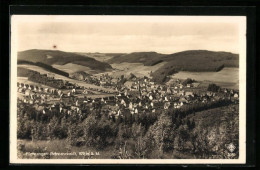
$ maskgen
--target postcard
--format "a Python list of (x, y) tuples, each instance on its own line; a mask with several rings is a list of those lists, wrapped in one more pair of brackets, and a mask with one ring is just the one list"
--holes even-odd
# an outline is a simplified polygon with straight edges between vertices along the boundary
[(246, 16), (174, 16), (124, 15), (11, 15), (11, 53), (10, 60), (11, 66), (10, 89), (10, 164), (16, 164), (246, 164)]

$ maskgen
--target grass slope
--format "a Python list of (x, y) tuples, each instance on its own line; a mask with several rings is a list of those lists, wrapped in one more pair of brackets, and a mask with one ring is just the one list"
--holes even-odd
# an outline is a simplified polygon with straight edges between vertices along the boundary
[(69, 75), (70, 74), (66, 72), (53, 67), (50, 65), (45, 64), (40, 62), (35, 62), (35, 63), (33, 62), (21, 60), (18, 60), (18, 64), (17, 62), (18, 65), (21, 64), (34, 65), (42, 68), (50, 72), (54, 73), (68, 77)]

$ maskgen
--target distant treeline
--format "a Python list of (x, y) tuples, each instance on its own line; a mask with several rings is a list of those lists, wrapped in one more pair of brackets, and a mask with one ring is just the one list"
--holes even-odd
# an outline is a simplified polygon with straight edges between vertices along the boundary
[(39, 62), (34, 62), (36, 63), (32, 62), (23, 60), (18, 60), (17, 64), (19, 65), (20, 64), (26, 64), (38, 66), (46, 70), (56, 74), (63, 75), (61, 76), (69, 77), (69, 73), (62, 71), (58, 69), (52, 67), (52, 66)]

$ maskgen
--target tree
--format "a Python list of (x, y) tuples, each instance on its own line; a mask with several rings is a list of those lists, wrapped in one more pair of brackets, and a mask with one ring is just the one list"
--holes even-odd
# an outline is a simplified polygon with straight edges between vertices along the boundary
[(189, 78), (185, 79), (187, 80), (184, 80), (182, 84), (185, 86), (188, 84), (190, 84), (194, 82), (195, 81)]
[(90, 116), (83, 121), (82, 126), (84, 130), (84, 137), (83, 137), (86, 143), (86, 145), (91, 146), (95, 146), (99, 149), (102, 149), (113, 142), (115, 137), (116, 137), (117, 127), (116, 129), (116, 124), (114, 124), (110, 121), (109, 121), (104, 114), (101, 118), (102, 119), (97, 119), (95, 115), (91, 114)]
[(147, 156), (148, 151), (149, 153), (149, 147), (146, 143), (144, 137), (140, 136), (136, 139), (136, 142), (134, 148), (134, 155), (138, 158), (146, 158)]
[(179, 150), (183, 150), (185, 147), (186, 143), (189, 139), (189, 135), (188, 126), (186, 125), (181, 125), (178, 129), (176, 133), (175, 144), (174, 142), (175, 146), (174, 147)]
[(27, 116), (23, 117), (22, 119), (22, 117), (18, 117), (17, 126), (17, 137), (23, 139), (31, 139), (32, 136), (31, 135), (32, 126), (34, 123), (34, 121), (33, 120), (29, 120)]
[(207, 89), (208, 91), (217, 92), (220, 90), (220, 87), (215, 84), (209, 84), (208, 88)]
[(131, 131), (132, 129), (132, 135), (131, 135), (133, 138), (135, 140), (140, 137), (143, 136), (145, 130), (143, 126), (140, 124), (139, 125), (135, 123), (132, 125)]
[(148, 133), (151, 133), (153, 137), (158, 150), (161, 154), (161, 155), (166, 151), (172, 148), (172, 144), (174, 140), (174, 136), (173, 132), (174, 126), (173, 126), (171, 117), (166, 114), (167, 113), (162, 113), (159, 118), (158, 121), (154, 122), (156, 123), (150, 127)]

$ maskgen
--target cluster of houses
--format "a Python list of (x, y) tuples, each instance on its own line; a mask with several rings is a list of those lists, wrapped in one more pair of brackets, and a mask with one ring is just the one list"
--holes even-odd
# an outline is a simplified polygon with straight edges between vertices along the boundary
[[(90, 93), (87, 89), (75, 88), (75, 86), (68, 87), (66, 91), (53, 88), (45, 88), (22, 83), (17, 83), (18, 92), (24, 94), (22, 99), (20, 99), (20, 104), (25, 103), (33, 105), (34, 108), (44, 114), (56, 109), (59, 113), (63, 114), (72, 115), (76, 114), (82, 117), (85, 114), (94, 110), (94, 109), (101, 110), (102, 113), (106, 113), (111, 118), (116, 118), (125, 116), (125, 114), (131, 114), (131, 115), (150, 112), (155, 112), (159, 110), (166, 110), (171, 107), (175, 109), (180, 109), (180, 108), (193, 103), (206, 103), (212, 101), (220, 100), (228, 97), (238, 101), (238, 91), (225, 89), (220, 93), (206, 91), (204, 92), (195, 92), (191, 89), (198, 87), (199, 83), (196, 82), (183, 85), (180, 80), (177, 80), (175, 84), (171, 85), (163, 85), (157, 84), (147, 77), (139, 78), (133, 77), (125, 82), (123, 86), (115, 88), (118, 93), (109, 96), (101, 97), (89, 97)], [(107, 82), (113, 80), (108, 75), (104, 75), (99, 78), (99, 81), (103, 81)], [(70, 86), (70, 84), (66, 85)]]

